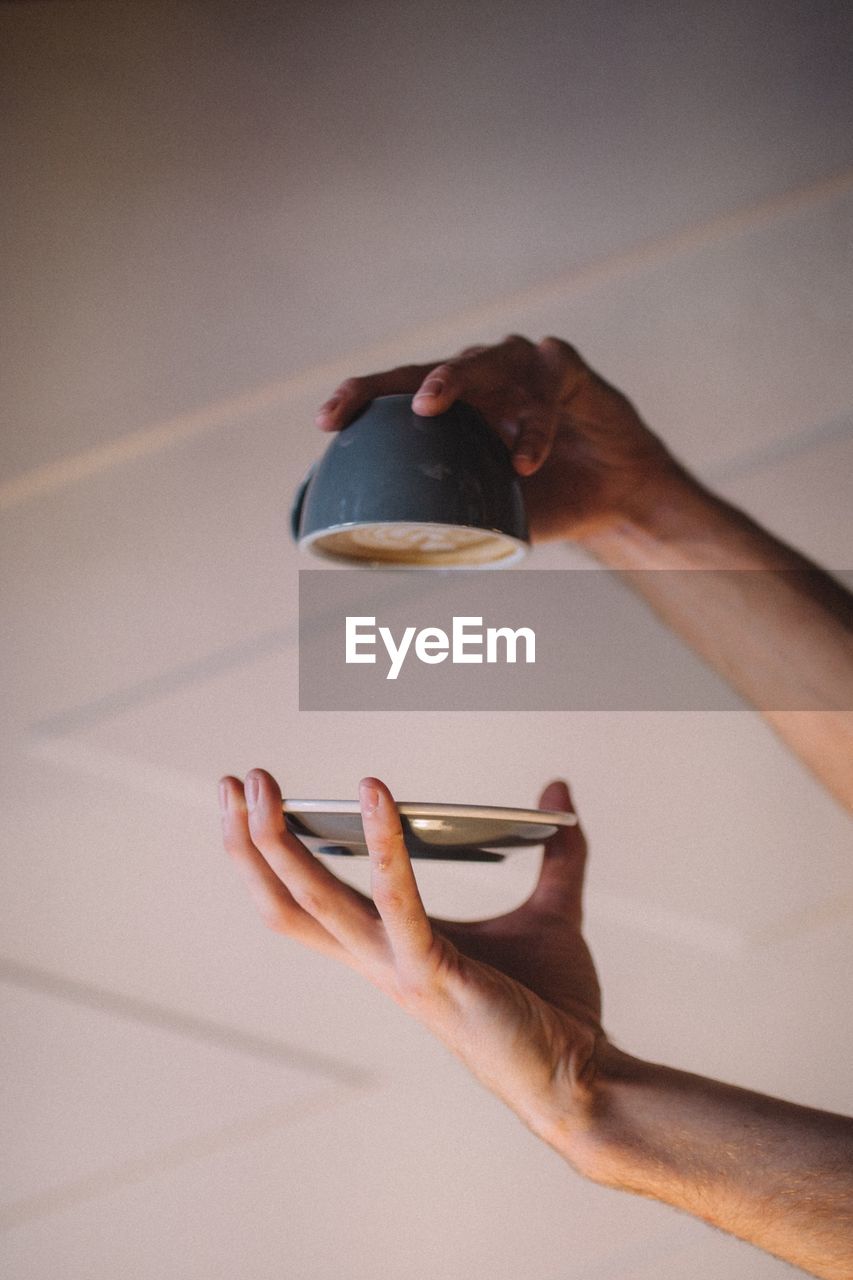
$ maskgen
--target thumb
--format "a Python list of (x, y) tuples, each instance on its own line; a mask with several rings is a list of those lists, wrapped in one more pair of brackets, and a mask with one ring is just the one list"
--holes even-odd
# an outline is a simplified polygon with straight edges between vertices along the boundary
[[(582, 914), (582, 897), (587, 849), (586, 840), (580, 825), (562, 826), (546, 841), (539, 878), (528, 904), (536, 909), (563, 914), (576, 925), (580, 925)], [(554, 781), (545, 788), (539, 800), (539, 809), (575, 813), (569, 789), (565, 781)]]

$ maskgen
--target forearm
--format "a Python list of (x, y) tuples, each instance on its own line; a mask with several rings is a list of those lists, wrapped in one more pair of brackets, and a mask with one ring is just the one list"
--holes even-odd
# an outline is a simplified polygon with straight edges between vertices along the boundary
[(745, 515), (684, 477), (646, 505), (645, 510), (587, 535), (582, 544), (607, 567), (619, 571), (634, 590), (748, 701), (757, 707), (794, 752), (846, 806), (853, 808), (853, 605), (843, 585), (755, 524)]
[[(562, 1144), (562, 1153), (596, 1182), (661, 1200), (698, 1217), (827, 1280), (850, 1280), (853, 1275), (853, 1120), (774, 1099), (669, 1068), (642, 1062), (610, 1049), (590, 1093), (591, 1140), (587, 1139), (579, 1162), (571, 1139)], [(561, 1150), (560, 1136), (553, 1143)]]

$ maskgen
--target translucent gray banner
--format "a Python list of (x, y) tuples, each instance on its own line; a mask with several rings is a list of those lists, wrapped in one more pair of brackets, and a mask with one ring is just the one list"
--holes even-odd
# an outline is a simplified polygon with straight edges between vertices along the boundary
[[(735, 680), (747, 680), (754, 700), (764, 710), (853, 709), (853, 638), (845, 662), (833, 624), (828, 635), (806, 603), (816, 594), (834, 619), (844, 590), (828, 590), (822, 574), (757, 571), (647, 571), (616, 574), (605, 570), (380, 571), (343, 569), (299, 571), (299, 709), (333, 711), (730, 710), (746, 705), (655, 613), (673, 616), (726, 654)], [(853, 588), (853, 571), (833, 575), (841, 587)], [(830, 660), (832, 670), (822, 679), (821, 664)], [(774, 641), (766, 638), (772, 614)]]

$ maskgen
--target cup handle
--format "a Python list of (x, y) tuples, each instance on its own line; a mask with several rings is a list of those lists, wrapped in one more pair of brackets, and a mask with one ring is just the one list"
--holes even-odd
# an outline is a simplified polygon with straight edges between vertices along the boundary
[(316, 462), (309, 469), (296, 492), (291, 509), (290, 524), (292, 537), (295, 542), (299, 541), (300, 524), (302, 511), (307, 490), (316, 469)]

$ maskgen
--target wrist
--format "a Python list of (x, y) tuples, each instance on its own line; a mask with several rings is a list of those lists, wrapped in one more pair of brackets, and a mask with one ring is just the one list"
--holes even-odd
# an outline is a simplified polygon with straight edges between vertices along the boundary
[(635, 1057), (607, 1044), (599, 1062), (589, 1108), (589, 1124), (584, 1141), (573, 1154), (565, 1155), (586, 1178), (599, 1184), (621, 1189), (642, 1190), (644, 1182), (643, 1167), (649, 1156), (649, 1134), (644, 1130), (643, 1098), (658, 1091), (660, 1066)]
[(663, 484), (640, 490), (636, 499), (608, 523), (600, 525), (579, 541), (605, 568), (620, 570), (670, 569), (739, 570), (773, 570), (811, 567), (787, 546), (761, 528), (743, 512), (707, 489), (687, 473), (681, 471)]
[(579, 1073), (574, 1062), (565, 1073), (547, 1126), (539, 1129), (539, 1135), (584, 1177), (591, 1181), (612, 1186), (624, 1185), (634, 1162), (634, 1139), (630, 1116), (630, 1101), (635, 1084), (652, 1078), (656, 1068), (619, 1050), (601, 1035), (592, 1054)]
[(718, 521), (724, 504), (677, 464), (662, 474), (655, 474), (636, 486), (607, 520), (594, 525), (576, 541), (607, 568), (682, 567), (686, 557), (693, 558), (695, 544), (706, 539), (710, 528)]

